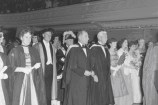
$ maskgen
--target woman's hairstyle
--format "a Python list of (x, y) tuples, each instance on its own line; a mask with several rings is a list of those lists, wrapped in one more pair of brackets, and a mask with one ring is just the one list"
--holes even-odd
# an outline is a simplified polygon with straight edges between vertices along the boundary
[(107, 43), (107, 47), (110, 48), (111, 46), (109, 45), (113, 42), (117, 42), (118, 41), (114, 38), (109, 38), (111, 39), (108, 39)]
[(124, 38), (122, 39), (119, 41), (118, 41), (117, 45), (117, 49), (123, 48), (122, 47), (122, 46), (125, 40), (126, 40), (128, 39)]
[(31, 33), (32, 36), (32, 32), (30, 28), (29, 27), (25, 27), (21, 29), (19, 33), (19, 38), (23, 37), (25, 35), (23, 34), (30, 33)]
[(137, 45), (138, 44), (138, 40), (134, 40), (136, 41), (130, 41), (128, 45), (129, 49), (132, 45)]

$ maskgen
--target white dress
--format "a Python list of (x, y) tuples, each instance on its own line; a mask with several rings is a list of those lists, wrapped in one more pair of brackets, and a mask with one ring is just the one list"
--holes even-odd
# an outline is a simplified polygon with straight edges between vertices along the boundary
[[(3, 79), (0, 79), (0, 105), (6, 105), (4, 94), (2, 87), (2, 81), (1, 80)], [(0, 58), (0, 71), (1, 71), (4, 65), (1, 57)]]
[(142, 97), (140, 85), (140, 78), (138, 74), (139, 72), (139, 70), (133, 69), (132, 66), (131, 61), (135, 60), (134, 59), (134, 57), (132, 57), (129, 53), (126, 57), (124, 64), (126, 65), (124, 69), (124, 74), (127, 75), (131, 75), (132, 90), (133, 98), (133, 103), (141, 103), (142, 101)]

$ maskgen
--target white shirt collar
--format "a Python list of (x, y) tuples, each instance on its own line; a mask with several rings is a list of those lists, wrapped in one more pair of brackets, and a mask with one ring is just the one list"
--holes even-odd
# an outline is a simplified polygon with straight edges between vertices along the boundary
[(46, 42), (44, 39), (43, 42), (45, 45), (49, 45), (49, 42)]
[(82, 45), (82, 43), (78, 41), (78, 42), (82, 48), (83, 43)]

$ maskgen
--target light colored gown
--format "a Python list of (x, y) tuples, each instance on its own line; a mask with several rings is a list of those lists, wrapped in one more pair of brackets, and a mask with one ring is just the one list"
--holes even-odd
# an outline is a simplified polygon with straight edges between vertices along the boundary
[[(123, 72), (127, 69), (123, 67), (119, 70), (122, 72), (124, 80), (125, 80), (125, 82), (128, 94), (122, 97), (120, 97), (119, 101), (120, 102), (116, 104), (121, 105), (132, 105), (133, 103), (133, 97), (132, 99), (133, 96), (132, 91), (131, 78), (131, 74), (127, 75)], [(118, 50), (118, 55), (119, 57), (124, 53), (128, 53), (126, 52), (125, 52), (122, 48)], [(125, 58), (124, 64), (125, 62), (126, 61), (127, 61)]]
[(152, 46), (152, 45), (148, 48), (144, 63), (143, 72), (143, 90), (144, 94), (143, 105), (158, 105), (158, 94), (154, 85), (154, 80), (155, 70), (158, 70), (158, 46)]
[[(2, 86), (2, 82), (0, 78), (0, 105), (6, 105), (5, 98)], [(2, 69), (4, 65), (1, 57), (0, 58), (0, 71)]]
[(111, 66), (112, 67), (111, 70), (111, 81), (114, 97), (115, 101), (115, 105), (122, 105), (118, 103), (120, 103), (120, 99), (123, 99), (120, 97), (126, 96), (124, 95), (128, 95), (128, 92), (126, 86), (125, 81), (123, 77), (123, 75), (121, 71), (122, 70), (118, 70), (116, 74), (114, 75), (112, 75), (114, 71), (113, 68), (116, 68), (118, 66), (117, 62), (118, 64), (119, 56), (117, 54), (117, 50), (113, 51), (110, 51)]
[(142, 101), (142, 95), (140, 85), (140, 83), (139, 70), (138, 70), (131, 68), (130, 67), (132, 67), (131, 60), (132, 62), (135, 58), (129, 54), (128, 54), (124, 63), (127, 67), (128, 66), (130, 68), (124, 68), (124, 74), (127, 75), (131, 75), (131, 81), (132, 91), (132, 95), (133, 103), (141, 103)]

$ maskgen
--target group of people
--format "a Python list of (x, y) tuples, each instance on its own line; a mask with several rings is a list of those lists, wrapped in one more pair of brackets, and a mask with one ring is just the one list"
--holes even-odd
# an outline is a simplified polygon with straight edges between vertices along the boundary
[[(125, 38), (118, 41), (114, 38), (108, 39), (107, 31), (100, 31), (97, 35), (98, 42), (89, 45), (89, 36), (87, 31), (83, 30), (79, 31), (76, 36), (72, 31), (67, 31), (63, 33), (63, 40), (59, 41), (60, 37), (55, 35), (54, 34), (54, 30), (50, 28), (42, 30), (42, 35), (43, 39), (38, 43), (38, 37), (33, 35), (29, 27), (20, 30), (19, 37), (21, 41), (21, 45), (12, 48), (8, 54), (6, 54), (5, 49), (1, 44), (4, 38), (3, 32), (0, 32), (0, 105), (158, 105), (158, 84), (156, 80), (158, 77), (157, 67), (158, 62), (158, 58), (157, 54), (158, 50), (158, 44), (153, 44), (151, 41), (146, 48), (145, 44), (145, 40), (141, 39), (134, 41), (129, 42)], [(77, 43), (73, 42), (77, 38)], [(51, 43), (51, 39), (53, 39), (53, 43)]]

